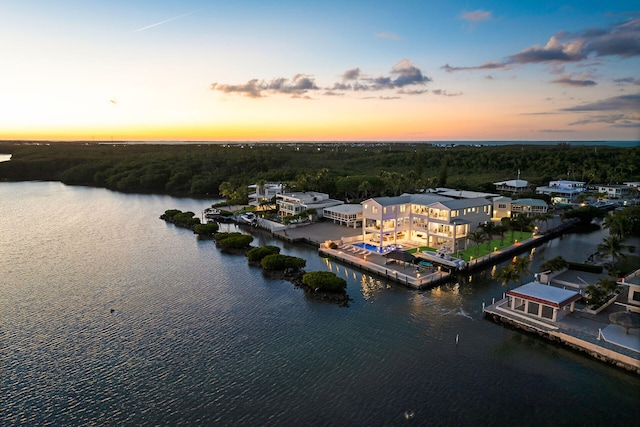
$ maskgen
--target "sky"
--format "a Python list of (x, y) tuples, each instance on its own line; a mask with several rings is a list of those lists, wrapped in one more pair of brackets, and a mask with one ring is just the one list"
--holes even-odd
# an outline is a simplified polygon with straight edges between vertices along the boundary
[(580, 1), (429, 1), (326, 0), (319, 2), (281, 1), (117, 0), (0, 0), (0, 139), (152, 141), (541, 141), (640, 140), (640, 1)]

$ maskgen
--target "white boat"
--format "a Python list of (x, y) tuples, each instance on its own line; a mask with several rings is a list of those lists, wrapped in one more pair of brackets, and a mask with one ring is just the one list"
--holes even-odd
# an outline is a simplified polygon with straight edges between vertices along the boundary
[(245, 212), (240, 215), (239, 218), (242, 221), (249, 224), (253, 224), (257, 219), (256, 215), (252, 212)]
[(425, 259), (433, 263), (443, 265), (461, 270), (466, 267), (466, 262), (462, 259), (451, 257), (451, 251), (443, 247), (434, 252), (432, 251), (425, 251), (417, 252), (413, 255), (419, 258)]

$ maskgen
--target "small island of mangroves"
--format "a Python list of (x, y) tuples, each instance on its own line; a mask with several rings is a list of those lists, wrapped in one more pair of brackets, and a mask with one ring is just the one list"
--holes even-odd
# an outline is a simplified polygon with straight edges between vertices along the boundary
[(543, 144), (485, 145), (466, 145), (393, 142), (389, 143), (245, 143), (161, 144), (0, 141), (0, 153), (12, 154), (11, 162), (0, 162), (0, 181), (47, 180), (69, 184), (109, 188), (114, 191), (165, 194), (194, 197), (223, 197), (241, 200), (246, 194), (248, 185), (264, 182), (282, 182), (292, 191), (310, 190), (324, 192), (337, 199), (359, 201), (370, 197), (389, 196), (436, 187), (495, 192), (494, 182), (519, 177), (534, 185), (547, 185), (550, 180), (567, 179), (595, 183), (619, 183), (639, 180), (640, 147), (617, 147), (602, 145)]

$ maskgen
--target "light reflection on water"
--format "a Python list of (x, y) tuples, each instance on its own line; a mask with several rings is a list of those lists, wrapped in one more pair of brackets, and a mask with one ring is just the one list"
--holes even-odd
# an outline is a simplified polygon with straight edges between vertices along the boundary
[[(584, 424), (604, 423), (613, 411), (621, 423), (638, 420), (639, 379), (581, 355), (483, 320), (480, 306), (505, 290), (486, 272), (423, 291), (413, 290), (319, 257), (315, 248), (274, 241), (266, 233), (258, 232), (254, 244), (277, 244), (285, 253), (307, 258), (307, 270), (332, 270), (347, 280), (351, 306), (343, 308), (309, 300), (288, 282), (264, 278), (260, 269), (248, 266), (245, 257), (222, 254), (213, 244), (157, 219), (164, 210), (173, 208), (198, 212), (213, 201), (119, 194), (99, 189), (67, 187), (57, 183), (0, 183), (0, 316), (0, 355), (3, 423), (10, 425), (164, 424), (265, 425), (394, 425), (406, 422), (404, 412), (412, 410), (417, 425), (463, 425)], [(536, 248), (531, 271), (546, 259), (571, 251), (577, 258), (587, 257), (597, 236), (571, 235)]]

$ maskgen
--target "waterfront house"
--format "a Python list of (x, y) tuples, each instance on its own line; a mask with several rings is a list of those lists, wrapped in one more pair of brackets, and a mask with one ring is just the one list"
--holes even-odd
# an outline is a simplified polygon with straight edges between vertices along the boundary
[(318, 217), (322, 217), (325, 208), (343, 204), (344, 202), (333, 199), (329, 199), (329, 194), (311, 191), (303, 192), (281, 193), (276, 195), (276, 201), (279, 213), (282, 217), (298, 215), (304, 211), (314, 209)]
[(519, 179), (503, 181), (493, 183), (497, 191), (505, 193), (510, 193), (514, 194), (526, 192), (531, 190), (531, 186), (529, 185), (528, 181)]
[(349, 227), (357, 228), (357, 227), (362, 225), (363, 213), (362, 205), (358, 204), (342, 204), (325, 208), (324, 207), (322, 216), (326, 219), (331, 220), (335, 223)]
[(249, 201), (249, 205), (258, 207), (264, 204), (269, 204), (278, 194), (282, 193), (282, 184), (271, 183), (267, 183), (262, 185), (254, 184), (249, 186), (250, 192), (248, 196)]
[(611, 185), (598, 184), (596, 187), (598, 193), (603, 194), (609, 199), (632, 198), (638, 195), (638, 191), (637, 189), (627, 185)]
[(546, 214), (548, 210), (548, 204), (543, 200), (539, 199), (524, 198), (512, 201), (512, 215), (515, 214), (519, 215), (520, 214), (524, 215), (528, 217), (532, 217), (543, 214)]
[(416, 245), (437, 248), (446, 247), (453, 251), (466, 249), (466, 238), (469, 232), (476, 230), (479, 226), (491, 219), (492, 211), (492, 202), (483, 197), (468, 199), (455, 199), (431, 193), (423, 194), (406, 194), (394, 197), (381, 197), (369, 199), (362, 202), (363, 210), (363, 241), (381, 247), (404, 242), (411, 242)]
[(581, 294), (578, 292), (559, 288), (534, 282), (530, 282), (507, 292), (506, 294), (509, 299), (508, 309), (512, 311), (536, 318), (545, 319), (555, 322), (562, 319), (568, 312), (573, 312), (575, 307), (575, 302), (581, 298)]
[(550, 196), (553, 203), (558, 204), (569, 204), (576, 203), (579, 195), (585, 192), (586, 190), (584, 186), (586, 182), (563, 180), (558, 180), (554, 181), (550, 181), (548, 186), (536, 187), (536, 194), (544, 194)]

